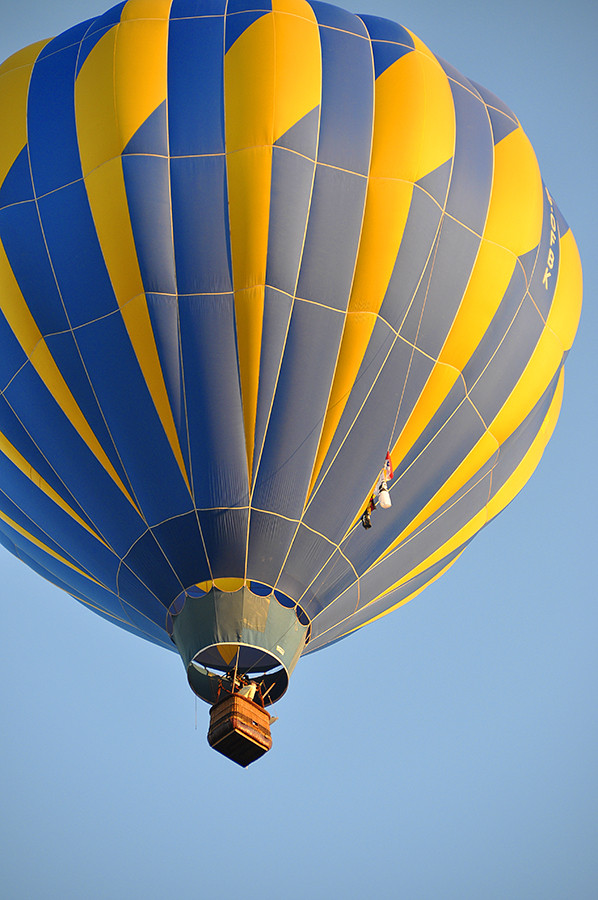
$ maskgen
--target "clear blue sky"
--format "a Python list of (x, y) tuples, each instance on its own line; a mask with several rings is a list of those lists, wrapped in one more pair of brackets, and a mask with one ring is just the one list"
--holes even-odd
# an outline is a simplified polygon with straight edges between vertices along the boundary
[[(598, 402), (596, 204), (596, 116), (598, 9), (590, 0), (508, 0), (492, 6), (475, 0), (367, 0), (349, 9), (392, 17), (416, 32), (435, 52), (498, 95), (517, 113), (534, 145), (545, 181), (577, 237), (584, 266), (585, 304), (577, 340), (567, 362), (564, 404), (559, 424), (537, 472), (518, 499), (476, 539), (450, 572), (409, 605), (336, 645), (299, 663), (286, 697), (277, 705), (273, 752), (245, 771), (207, 748), (207, 707), (200, 702), (195, 730), (195, 705), (179, 659), (108, 624), (47, 584), (4, 551), (0, 555), (2, 616), (0, 766), (0, 895), (6, 900), (155, 900), (183, 896), (269, 900), (373, 897), (411, 900), (594, 900), (598, 895), (597, 739), (598, 609), (593, 566), (597, 537), (595, 464)], [(101, 0), (3, 0), (0, 58), (104, 10)]]

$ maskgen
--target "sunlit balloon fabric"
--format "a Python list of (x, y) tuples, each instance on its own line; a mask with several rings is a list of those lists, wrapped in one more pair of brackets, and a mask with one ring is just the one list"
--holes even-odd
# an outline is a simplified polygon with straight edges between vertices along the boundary
[[(312, 624), (306, 652), (320, 648), (410, 599), (449, 567), (479, 530), (510, 502), (532, 473), (555, 425), (562, 396), (564, 360), (573, 340), (581, 305), (581, 269), (573, 236), (541, 178), (535, 155), (515, 115), (497, 98), (438, 58), (413, 33), (389, 21), (305, 0), (129, 0), (47, 42), (27, 47), (0, 66), (0, 538), (4, 546), (52, 582), (119, 625), (173, 650), (167, 613), (187, 589), (275, 589), (283, 604), (296, 603)], [(373, 510), (370, 530), (360, 524), (389, 451), (394, 469), (390, 508)]]

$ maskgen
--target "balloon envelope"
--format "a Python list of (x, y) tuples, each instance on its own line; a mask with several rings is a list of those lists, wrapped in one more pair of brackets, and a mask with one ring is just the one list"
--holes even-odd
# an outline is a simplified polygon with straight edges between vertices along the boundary
[[(322, 647), (409, 600), (450, 566), (477, 532), (508, 504), (532, 474), (556, 422), (562, 393), (564, 360), (573, 340), (581, 304), (581, 269), (573, 236), (541, 178), (534, 152), (516, 117), (498, 98), (439, 59), (413, 33), (393, 22), (306, 0), (201, 0), (129, 0), (49, 41), (27, 47), (0, 66), (0, 541), (15, 555), (99, 614), (147, 639), (174, 650), (171, 633), (187, 598), (215, 589), (273, 596), (308, 628), (304, 653)], [(371, 528), (362, 529), (361, 516), (375, 501), (389, 452), (389, 500), (371, 511)]]

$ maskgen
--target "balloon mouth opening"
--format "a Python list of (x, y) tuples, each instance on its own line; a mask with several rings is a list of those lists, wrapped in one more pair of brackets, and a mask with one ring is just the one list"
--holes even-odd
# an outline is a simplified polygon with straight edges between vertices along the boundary
[(273, 703), (285, 693), (292, 672), (305, 646), (309, 630), (309, 620), (302, 621), (295, 606), (282, 605), (274, 594), (256, 595), (244, 586), (236, 591), (226, 592), (215, 587), (200, 596), (194, 596), (188, 592), (182, 608), (173, 618), (172, 638), (180, 653), (187, 672), (188, 682), (193, 692), (210, 704), (217, 703), (223, 691), (234, 692), (236, 679), (241, 678), (255, 683), (266, 703)]
[(263, 705), (267, 706), (275, 702), (283, 696), (287, 689), (290, 675), (284, 664), (270, 654), (263, 652), (261, 661), (250, 661), (249, 657), (258, 649), (254, 647), (239, 647), (232, 665), (215, 664), (214, 655), (220, 651), (215, 646), (206, 648), (195, 655), (187, 667), (187, 678), (192, 691), (202, 699), (211, 704), (217, 703), (221, 696), (234, 692), (235, 682), (239, 676), (258, 685)]

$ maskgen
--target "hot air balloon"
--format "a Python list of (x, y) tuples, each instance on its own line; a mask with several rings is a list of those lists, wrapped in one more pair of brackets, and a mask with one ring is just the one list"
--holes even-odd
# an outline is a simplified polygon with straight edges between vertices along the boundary
[(316, 0), (132, 0), (15, 54), (0, 67), (0, 536), (5, 548), (99, 615), (182, 656), (192, 690), (212, 705), (211, 744), (245, 766), (270, 746), (268, 705), (283, 695), (298, 657), (322, 648), (406, 603), (451, 566), (474, 536), (516, 496), (535, 468), (557, 420), (563, 388), (563, 364), (574, 337), (581, 305), (581, 268), (573, 236), (541, 177), (534, 152), (515, 114), (498, 98), (437, 57), (408, 29), (385, 19), (348, 12)]

